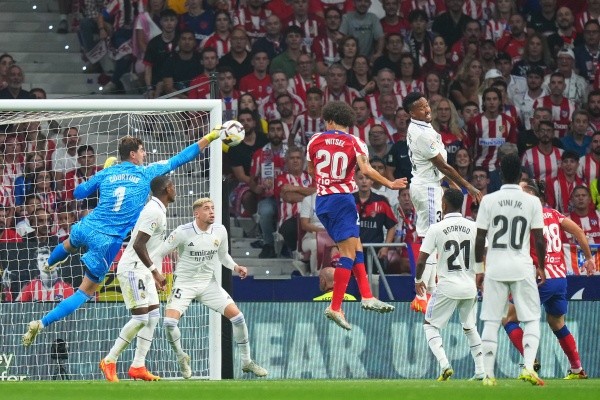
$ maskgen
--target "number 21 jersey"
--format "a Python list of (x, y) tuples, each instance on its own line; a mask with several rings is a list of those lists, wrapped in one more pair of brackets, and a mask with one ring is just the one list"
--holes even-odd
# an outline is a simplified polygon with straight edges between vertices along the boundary
[(354, 178), (354, 173), (357, 162), (357, 156), (362, 155), (368, 157), (368, 150), (366, 144), (358, 138), (342, 131), (331, 130), (313, 135), (307, 146), (307, 160), (313, 161), (317, 188), (317, 195), (321, 196), (330, 194), (351, 193), (355, 192), (357, 188)]

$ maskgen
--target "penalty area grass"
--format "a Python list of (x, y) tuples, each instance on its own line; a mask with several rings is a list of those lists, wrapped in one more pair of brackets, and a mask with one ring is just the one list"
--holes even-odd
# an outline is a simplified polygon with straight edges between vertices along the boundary
[(123, 380), (118, 383), (111, 383), (104, 381), (39, 381), (5, 382), (0, 383), (0, 398), (4, 400), (8, 399), (63, 400), (118, 400), (122, 399), (159, 400), (185, 400), (189, 399), (216, 400), (240, 399), (247, 400), (310, 400), (323, 399), (338, 400), (383, 400), (387, 399), (418, 400), (426, 399), (461, 400), (471, 399), (482, 400), (509, 400), (513, 399), (542, 400), (565, 398), (570, 400), (589, 399), (597, 399), (600, 392), (600, 379), (595, 379), (567, 381), (555, 379), (547, 380), (545, 387), (535, 387), (528, 383), (512, 379), (499, 379), (497, 387), (484, 387), (480, 381), (450, 380), (446, 382), (437, 382), (433, 380), (311, 380), (270, 380), (236, 380), (209, 381), (197, 380), (186, 381), (180, 380), (165, 380), (157, 382), (148, 382)]

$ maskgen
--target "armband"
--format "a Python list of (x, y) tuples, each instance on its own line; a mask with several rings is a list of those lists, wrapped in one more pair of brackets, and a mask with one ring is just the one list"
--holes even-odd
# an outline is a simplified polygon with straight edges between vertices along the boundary
[(482, 262), (476, 262), (474, 268), (474, 272), (477, 274), (484, 273), (485, 268), (484, 267), (484, 263)]

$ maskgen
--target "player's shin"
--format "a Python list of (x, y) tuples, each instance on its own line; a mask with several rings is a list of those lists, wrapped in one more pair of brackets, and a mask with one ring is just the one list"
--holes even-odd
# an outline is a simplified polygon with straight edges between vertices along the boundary
[(561, 347), (562, 348), (570, 363), (571, 371), (578, 372), (582, 368), (580, 359), (575, 340), (573, 336), (568, 329), (565, 324), (561, 329), (553, 332), (557, 338)]
[(151, 346), (154, 335), (154, 332), (160, 318), (160, 313), (159, 309), (153, 309), (148, 314), (148, 321), (137, 334), (135, 355), (131, 366), (136, 368), (145, 366), (145, 362), (146, 356)]
[(520, 326), (518, 322), (510, 321), (503, 326), (510, 340), (514, 347), (518, 350), (521, 355), (523, 355), (523, 331)]
[(430, 324), (424, 324), (424, 330), (428, 345), (433, 354), (436, 358), (438, 360), (439, 364), (442, 369), (448, 368), (450, 364), (449, 363), (445, 351), (443, 347), (442, 338), (438, 329)]
[(533, 371), (533, 365), (535, 361), (536, 356), (539, 345), (540, 335), (540, 321), (538, 320), (523, 322), (523, 350), (524, 364), (525, 368)]
[(346, 291), (349, 280), (351, 276), (354, 260), (347, 257), (340, 257), (340, 266), (335, 268), (334, 277), (334, 284), (331, 305), (331, 309), (334, 311), (340, 311), (342, 302)]
[(484, 321), (484, 326), (481, 337), (482, 339), (482, 344), (484, 368), (485, 374), (490, 378), (495, 378), (494, 369), (496, 356), (498, 345), (498, 332), (500, 325), (500, 321)]
[(482, 346), (482, 341), (480, 336), (475, 327), (469, 329), (462, 329), (468, 341), (475, 366), (475, 373), (476, 375), (484, 373), (483, 353)]
[(80, 307), (86, 302), (93, 297), (88, 295), (81, 290), (77, 290), (73, 295), (65, 299), (59, 303), (47, 314), (42, 318), (42, 323), (44, 327), (64, 318), (72, 313)]
[(364, 253), (361, 251), (356, 251), (354, 263), (352, 271), (357, 282), (360, 293), (362, 299), (367, 299), (373, 297), (364, 262)]
[(240, 352), (240, 357), (243, 365), (248, 364), (251, 360), (250, 351), (248, 330), (243, 313), (240, 313), (230, 319), (232, 326), (232, 332), (233, 338)]
[(185, 356), (181, 346), (181, 333), (178, 327), (178, 320), (174, 318), (165, 317), (163, 320), (163, 325), (165, 329), (167, 336), (168, 341), (178, 358)]
[(59, 263), (65, 260), (66, 260), (70, 253), (66, 250), (63, 243), (60, 243), (53, 249), (47, 261), (49, 266), (51, 266), (57, 263)]
[(148, 323), (148, 314), (144, 314), (142, 315), (132, 315), (131, 319), (124, 325), (119, 334), (119, 336), (116, 340), (109, 353), (105, 358), (105, 362), (115, 362), (124, 349), (125, 350), (136, 336), (139, 331)]

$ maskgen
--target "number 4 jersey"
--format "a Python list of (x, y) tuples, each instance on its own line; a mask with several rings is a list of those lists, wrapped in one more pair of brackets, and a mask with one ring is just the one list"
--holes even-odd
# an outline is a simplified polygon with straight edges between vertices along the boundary
[(313, 162), (317, 187), (317, 195), (321, 196), (324, 195), (355, 192), (357, 188), (354, 178), (354, 173), (357, 162), (357, 156), (362, 155), (368, 157), (368, 150), (366, 144), (356, 137), (342, 131), (331, 130), (313, 135), (307, 146), (307, 159)]
[(475, 273), (473, 269), (475, 261), (474, 247), (477, 229), (475, 222), (465, 218), (459, 213), (449, 213), (438, 223), (431, 225), (425, 236), (420, 248), (424, 253), (433, 254), (437, 251), (438, 257), (437, 270), (438, 282), (436, 290), (449, 298), (456, 299), (473, 299), (477, 293), (475, 281)]

